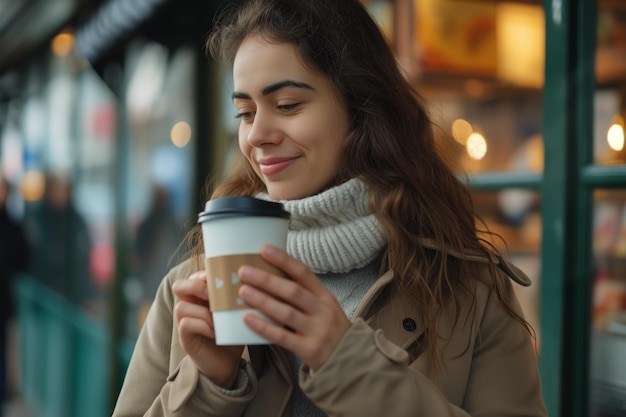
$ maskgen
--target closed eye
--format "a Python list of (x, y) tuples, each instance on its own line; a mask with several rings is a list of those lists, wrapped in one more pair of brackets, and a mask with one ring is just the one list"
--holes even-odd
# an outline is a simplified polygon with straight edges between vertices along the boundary
[(247, 121), (251, 119), (254, 115), (256, 113), (251, 111), (249, 112), (242, 112), (235, 115), (235, 118), (241, 119)]
[(285, 104), (279, 105), (276, 107), (280, 110), (287, 111), (292, 110), (296, 108), (301, 104), (297, 102), (295, 103)]

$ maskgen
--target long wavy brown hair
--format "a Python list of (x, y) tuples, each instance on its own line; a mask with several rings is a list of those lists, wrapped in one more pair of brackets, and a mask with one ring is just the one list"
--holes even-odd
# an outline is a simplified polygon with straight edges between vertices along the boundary
[[(410, 293), (417, 305), (430, 307), (420, 309), (426, 330), (422, 345), (430, 354), (435, 369), (440, 359), (436, 348), (439, 332), (439, 324), (444, 308), (451, 304), (457, 309), (455, 325), (467, 325), (460, 315), (461, 308), (459, 295), (464, 292), (473, 301), (477, 277), (485, 266), (449, 255), (449, 252), (481, 254), (488, 259), (497, 250), (487, 241), (480, 238), (476, 226), (477, 218), (469, 189), (446, 164), (437, 151), (432, 123), (421, 97), (401, 73), (392, 50), (366, 9), (356, 0), (251, 0), (219, 18), (207, 41), (207, 51), (217, 60), (232, 65), (239, 46), (247, 35), (259, 34), (274, 42), (295, 44), (304, 63), (330, 79), (347, 105), (351, 121), (351, 131), (343, 155), (342, 172), (338, 173), (338, 181), (359, 176), (369, 187), (371, 208), (383, 227), (388, 241), (383, 254), (382, 270), (393, 269), (396, 288)], [(238, 151), (229, 174), (212, 192), (211, 198), (233, 195), (252, 195), (265, 190), (265, 185)], [(492, 283), (507, 310), (521, 324), (530, 330), (529, 325), (504, 299), (501, 293), (503, 279), (492, 263), (489, 268)], [(195, 255), (202, 253), (202, 243), (197, 229), (192, 234)], [(423, 237), (435, 243), (435, 249), (422, 246)]]

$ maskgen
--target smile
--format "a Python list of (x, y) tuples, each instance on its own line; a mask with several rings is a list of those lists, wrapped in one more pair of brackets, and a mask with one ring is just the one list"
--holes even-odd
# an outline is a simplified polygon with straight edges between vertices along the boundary
[(298, 159), (296, 156), (292, 158), (273, 158), (260, 160), (258, 161), (261, 173), (264, 175), (273, 175), (282, 171), (288, 167)]

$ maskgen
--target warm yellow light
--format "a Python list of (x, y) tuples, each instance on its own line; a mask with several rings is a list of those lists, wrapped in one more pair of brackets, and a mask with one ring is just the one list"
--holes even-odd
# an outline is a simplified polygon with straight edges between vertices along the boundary
[(624, 147), (624, 140), (625, 142), (624, 133), (624, 129), (622, 125), (618, 124), (613, 124), (609, 129), (607, 135), (607, 140), (610, 148), (616, 151), (621, 151)]
[(54, 54), (58, 56), (65, 56), (69, 54), (73, 47), (74, 43), (74, 35), (66, 32), (62, 32), (55, 36), (52, 41), (51, 47)]
[(186, 146), (189, 142), (192, 134), (190, 125), (184, 121), (180, 121), (173, 126), (171, 130), (170, 135), (172, 141), (174, 145), (180, 148)]
[(544, 11), (540, 4), (524, 4), (520, 2), (498, 1), (496, 7), (497, 72), (500, 79), (515, 85), (538, 88), (542, 87), (544, 80), (545, 52), (545, 22)]
[(468, 154), (472, 159), (479, 160), (483, 158), (486, 154), (487, 150), (487, 143), (485, 139), (481, 134), (477, 133), (473, 133), (467, 138), (466, 149)]
[(461, 144), (465, 145), (469, 136), (473, 133), (473, 129), (470, 123), (463, 119), (456, 119), (452, 124), (451, 132), (454, 139)]
[(23, 174), (20, 184), (20, 189), (22, 197), (25, 201), (31, 202), (39, 200), (43, 197), (45, 190), (45, 178), (42, 172), (38, 171), (28, 171)]

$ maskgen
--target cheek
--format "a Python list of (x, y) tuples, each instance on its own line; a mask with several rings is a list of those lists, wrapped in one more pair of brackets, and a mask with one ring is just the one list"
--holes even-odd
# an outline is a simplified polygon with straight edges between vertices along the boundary
[(260, 177), (261, 175), (258, 168), (253, 159), (251, 155), (253, 148), (249, 143), (246, 138), (247, 138), (247, 132), (246, 132), (240, 128), (238, 136), (238, 146), (241, 153), (247, 162)]
[(247, 131), (242, 125), (239, 129), (238, 134), (238, 144), (239, 148), (243, 154), (247, 157), (248, 157), (250, 146), (247, 140), (246, 141), (247, 135)]

